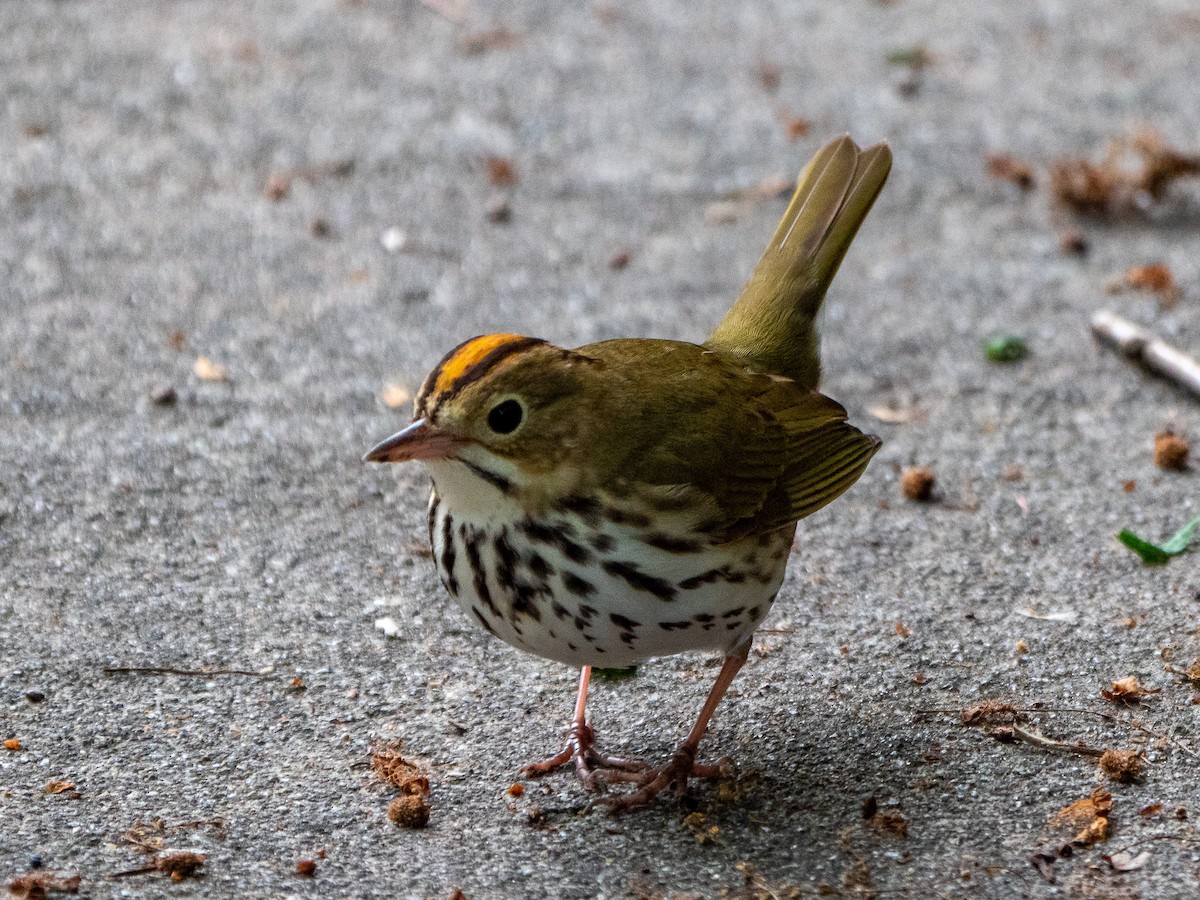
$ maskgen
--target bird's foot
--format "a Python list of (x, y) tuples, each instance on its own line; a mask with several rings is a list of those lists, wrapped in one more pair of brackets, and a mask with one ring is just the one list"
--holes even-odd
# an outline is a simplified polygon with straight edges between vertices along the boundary
[(618, 797), (609, 797), (598, 800), (612, 813), (641, 807), (651, 802), (658, 794), (672, 786), (680, 798), (688, 794), (688, 780), (693, 777), (712, 780), (728, 776), (734, 769), (733, 759), (724, 756), (714, 764), (700, 764), (695, 761), (696, 747), (683, 744), (676, 749), (668, 761), (661, 766), (634, 772), (616, 773), (608, 780), (638, 783), (639, 788), (633, 793)]
[(642, 761), (609, 756), (598, 751), (595, 746), (595, 733), (587, 723), (575, 722), (570, 727), (566, 743), (560, 752), (544, 760), (526, 765), (520, 771), (520, 777), (530, 778), (540, 776), (573, 762), (577, 775), (586, 788), (593, 791), (602, 790), (607, 783), (619, 781), (639, 780), (640, 775), (650, 767)]

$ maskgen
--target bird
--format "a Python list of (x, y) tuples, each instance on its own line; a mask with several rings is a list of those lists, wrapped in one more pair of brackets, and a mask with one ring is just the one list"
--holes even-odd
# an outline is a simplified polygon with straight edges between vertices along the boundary
[[(426, 377), (415, 398), (412, 422), (365, 453), (365, 462), (422, 462), (432, 479), (427, 526), (440, 581), (468, 618), (491, 635), (523, 651), (581, 669), (573, 714), (563, 750), (520, 771), (527, 778), (572, 765), (580, 779), (612, 812), (644, 806), (668, 788), (685, 796), (691, 778), (718, 778), (731, 763), (700, 764), (697, 749), (716, 709), (747, 658), (754, 632), (766, 617), (783, 581), (798, 521), (824, 507), (856, 483), (882, 442), (849, 423), (846, 408), (820, 393), (820, 312), (827, 288), (890, 173), (892, 156), (886, 142), (862, 149), (845, 135), (823, 146), (802, 170), (784, 216), (739, 297), (703, 344), (651, 338), (611, 339), (567, 350), (535, 337), (502, 333), (472, 337), (448, 352)], [(655, 765), (601, 753), (586, 712), (592, 667), (615, 668), (689, 651), (719, 652), (724, 662), (694, 725), (665, 762)]]

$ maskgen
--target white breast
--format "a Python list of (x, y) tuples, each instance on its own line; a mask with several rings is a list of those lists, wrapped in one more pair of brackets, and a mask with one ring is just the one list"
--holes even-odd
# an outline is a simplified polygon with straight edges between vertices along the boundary
[(429, 522), (433, 550), (443, 584), (470, 619), (517, 648), (572, 665), (625, 666), (652, 657), (692, 650), (730, 651), (748, 637), (767, 612), (783, 579), (794, 526), (719, 546), (697, 540), (672, 541), (643, 520), (613, 522), (601, 508), (559, 508), (532, 519), (492, 478), (484, 478), (456, 461), (429, 465), (434, 479)]

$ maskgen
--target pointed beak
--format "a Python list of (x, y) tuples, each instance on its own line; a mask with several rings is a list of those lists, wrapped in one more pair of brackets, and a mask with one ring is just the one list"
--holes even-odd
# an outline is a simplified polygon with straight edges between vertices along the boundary
[(402, 462), (418, 460), (442, 460), (450, 457), (460, 442), (447, 432), (439, 430), (424, 419), (418, 419), (399, 432), (382, 441), (365, 454), (362, 461), (379, 462)]

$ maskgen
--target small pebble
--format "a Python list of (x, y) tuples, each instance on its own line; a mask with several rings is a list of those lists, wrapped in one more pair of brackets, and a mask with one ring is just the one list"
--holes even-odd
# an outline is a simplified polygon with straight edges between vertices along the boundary
[(404, 249), (408, 243), (408, 237), (406, 232), (402, 229), (396, 226), (392, 226), (385, 230), (381, 235), (380, 240), (383, 247), (387, 252), (392, 253), (398, 252)]
[(170, 406), (175, 404), (178, 399), (178, 395), (174, 386), (170, 385), (165, 385), (154, 388), (150, 394), (150, 398), (153, 403), (160, 406)]

